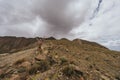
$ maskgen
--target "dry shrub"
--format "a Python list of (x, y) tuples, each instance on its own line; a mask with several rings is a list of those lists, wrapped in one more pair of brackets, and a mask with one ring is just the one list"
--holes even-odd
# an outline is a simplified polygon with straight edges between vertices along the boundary
[(42, 60), (44, 61), (40, 61), (32, 65), (32, 67), (28, 70), (30, 71), (28, 71), (30, 75), (35, 74), (39, 71), (39, 72), (43, 72), (47, 71), (50, 67), (50, 65), (48, 61), (46, 60)]
[(39, 66), (38, 70), (41, 72), (47, 71), (50, 67), (50, 65), (49, 61), (45, 60), (42, 60), (44, 61), (40, 61), (38, 64)]
[(47, 64), (54, 65), (56, 62), (54, 58), (53, 59), (52, 55), (48, 55), (50, 56), (47, 56), (47, 62), (48, 60)]
[(5, 74), (4, 73), (0, 75), (0, 80), (2, 80), (2, 78), (3, 78), (7, 75)]
[(61, 57), (60, 59), (60, 63), (61, 65), (68, 62), (68, 61), (65, 57)]
[(28, 70), (24, 67), (20, 67), (18, 70), (18, 73), (22, 73), (27, 71)]
[(63, 70), (63, 75), (67, 76), (68, 77), (76, 76), (79, 77), (83, 76), (83, 72), (77, 70), (72, 66), (66, 66)]

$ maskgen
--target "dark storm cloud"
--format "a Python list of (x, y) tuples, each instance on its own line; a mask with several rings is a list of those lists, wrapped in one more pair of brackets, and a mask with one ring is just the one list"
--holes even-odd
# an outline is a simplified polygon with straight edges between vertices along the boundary
[[(58, 37), (56, 36), (61, 36), (68, 35), (72, 29), (77, 27), (83, 22), (89, 6), (88, 4), (90, 4), (89, 1), (85, 0), (22, 0), (18, 1), (14, 0), (9, 1), (7, 0), (1, 0), (0, 5), (1, 10), (0, 11), (0, 24), (1, 26), (7, 28), (4, 30), (8, 30), (9, 27), (11, 27), (10, 31), (6, 31), (5, 35), (8, 34), (7, 32), (9, 32), (9, 34), (15, 35), (18, 33), (14, 34), (11, 32), (15, 30), (13, 26), (17, 26), (16, 27), (20, 26), (22, 24), (26, 24), (24, 25), (23, 25), (23, 29), (21, 28), (18, 30), (17, 27), (15, 33), (16, 32), (18, 31), (20, 34), (20, 30), (23, 34), (23, 31), (25, 34), (25, 36), (27, 32), (24, 32), (26, 30), (24, 30), (28, 25), (29, 27), (28, 23), (31, 24), (31, 22), (36, 20), (36, 16), (39, 20), (35, 24), (39, 24), (37, 27), (36, 27), (33, 25), (32, 24), (33, 28), (30, 28), (32, 30), (34, 28), (37, 28), (35, 32), (34, 30), (33, 32), (38, 34), (36, 35), (40, 35), (41, 34), (41, 30), (45, 27), (46, 28), (45, 33), (45, 35), (53, 36)], [(45, 24), (43, 25), (41, 25), (39, 23), (42, 22)], [(28, 32), (30, 33), (33, 31)]]
[[(76, 3), (80, 2), (80, 0), (45, 0), (42, 5), (42, 8), (40, 8), (39, 9), (39, 5), (38, 5), (39, 3), (37, 4), (38, 6), (36, 6), (34, 6), (38, 8), (36, 9), (34, 8), (33, 12), (37, 15), (38, 15), (47, 23), (46, 27), (47, 25), (47, 31), (48, 35), (50, 33), (52, 33), (53, 36), (62, 35), (68, 34), (72, 29), (77, 27), (84, 21), (85, 15), (87, 12), (87, 10), (85, 6), (84, 8), (86, 9), (81, 11), (79, 6), (78, 8), (77, 6), (77, 10), (74, 9), (74, 7), (72, 12), (70, 6), (75, 7)], [(81, 3), (83, 3), (82, 0)]]

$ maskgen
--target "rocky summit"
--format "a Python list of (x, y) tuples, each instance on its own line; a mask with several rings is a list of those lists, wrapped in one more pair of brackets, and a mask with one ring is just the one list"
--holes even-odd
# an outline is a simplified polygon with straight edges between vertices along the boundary
[(71, 40), (73, 41), (64, 38), (60, 39), (59, 40), (52, 37), (48, 38), (33, 38), (15, 37), (11, 37), (5, 36), (7, 37), (0, 37), (0, 80), (120, 80), (120, 52), (110, 50), (107, 48), (97, 43), (83, 40), (79, 39)]

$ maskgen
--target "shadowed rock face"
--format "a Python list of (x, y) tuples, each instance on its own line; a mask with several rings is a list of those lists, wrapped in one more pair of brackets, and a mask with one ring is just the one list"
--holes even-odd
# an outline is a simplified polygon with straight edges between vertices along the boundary
[[(30, 47), (35, 47), (31, 44), (34, 44), (36, 42), (36, 38), (32, 38), (18, 37), (12, 37), (6, 36), (4, 37), (0, 37), (0, 54), (5, 53), (10, 53), (15, 52), (22, 49), (26, 49), (27, 47), (31, 48)], [(53, 37), (49, 37), (49, 38), (44, 39), (46, 40), (55, 40), (55, 38)], [(39, 37), (39, 39), (40, 39), (40, 38)], [(30, 45), (31, 45), (32, 46), (30, 46)]]
[(19, 37), (0, 37), (0, 54), (3, 53), (5, 53), (14, 52), (18, 50), (23, 49), (31, 44), (35, 43), (37, 41), (33, 38), (29, 38)]

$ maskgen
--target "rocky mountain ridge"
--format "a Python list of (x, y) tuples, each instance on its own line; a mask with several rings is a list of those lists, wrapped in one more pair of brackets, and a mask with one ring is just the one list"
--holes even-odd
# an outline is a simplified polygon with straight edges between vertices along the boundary
[[(120, 63), (120, 52), (114, 51), (112, 51), (101, 45), (94, 42), (91, 42), (79, 39), (76, 39), (72, 41), (69, 40), (64, 38), (58, 40), (52, 37), (48, 38), (44, 38), (44, 42), (41, 46), (40, 45), (41, 49), (39, 49), (36, 38), (24, 38), (6, 37), (4, 38), (0, 38), (0, 44), (2, 44), (1, 48), (2, 54), (0, 54), (0, 80), (120, 80), (120, 66), (119, 61)], [(4, 55), (3, 52), (4, 54), (5, 49), (6, 49), (8, 54)], [(11, 47), (8, 49), (3, 46)], [(14, 50), (12, 53), (11, 50), (14, 49)]]
[[(16, 37), (12, 36), (14, 37), (6, 36), (4, 37), (0, 37), (0, 54), (5, 53), (11, 53), (21, 50), (33, 47), (36, 47), (32, 44), (35, 44), (37, 42), (36, 38), (30, 38), (20, 37)], [(98, 46), (104, 48), (106, 47), (102, 46), (101, 45), (94, 42), (85, 41), (85, 40), (76, 39), (72, 41), (77, 41), (81, 44), (87, 44), (95, 46)], [(50, 38), (45, 38), (45, 40), (57, 40), (53, 37), (48, 37)], [(43, 38), (38, 38), (41, 39)], [(63, 39), (65, 39), (64, 37)]]

